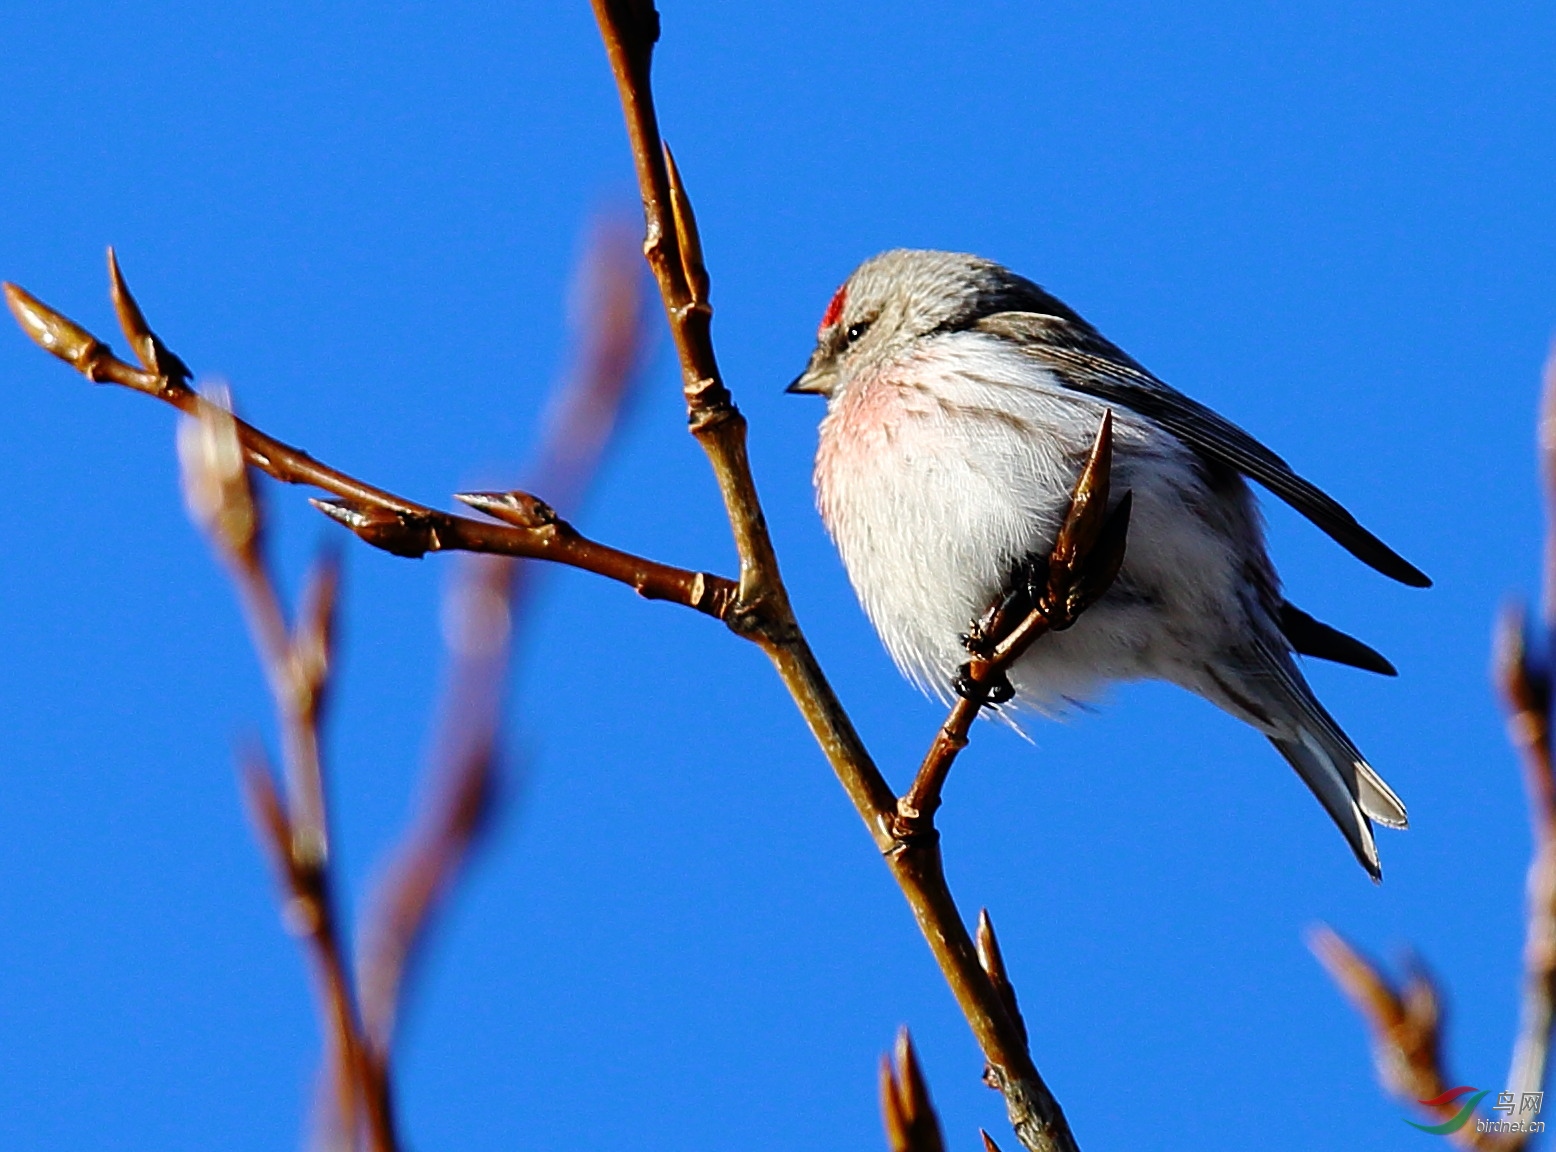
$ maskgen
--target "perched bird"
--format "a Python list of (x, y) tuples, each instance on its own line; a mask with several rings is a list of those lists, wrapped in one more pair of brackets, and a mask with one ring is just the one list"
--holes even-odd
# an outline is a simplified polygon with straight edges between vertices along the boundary
[(1105, 408), (1114, 411), (1113, 494), (1133, 493), (1124, 566), (1110, 590), (1069, 629), (1042, 637), (1008, 672), (1018, 702), (1051, 714), (1094, 694), (1109, 681), (1157, 678), (1188, 688), (1266, 735), (1322, 803), (1374, 880), (1382, 875), (1370, 822), (1405, 827), (1405, 807), (1314, 696), (1292, 655), (1298, 652), (1393, 676), (1394, 667), (1376, 651), (1286, 603), (1265, 546), (1262, 518), (1244, 477), (1258, 481), (1371, 567), (1410, 586), (1428, 587), (1429, 579), (1246, 432), (1162, 382), (1040, 286), (985, 258), (937, 251), (893, 250), (866, 260), (838, 289), (825, 310), (809, 364), (788, 391), (826, 396), (814, 474), (818, 506), (864, 608), (899, 668), (920, 688), (946, 699), (968, 654), (963, 642), (971, 624), (1003, 594), (1022, 565), (1047, 556)]

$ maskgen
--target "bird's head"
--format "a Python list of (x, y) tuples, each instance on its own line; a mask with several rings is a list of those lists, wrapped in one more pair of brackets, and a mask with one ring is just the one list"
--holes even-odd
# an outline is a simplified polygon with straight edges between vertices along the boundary
[(852, 379), (910, 351), (916, 342), (928, 336), (966, 329), (985, 316), (1004, 311), (1052, 311), (1055, 301), (1033, 283), (992, 261), (971, 255), (930, 250), (895, 249), (870, 258), (859, 266), (835, 292), (822, 317), (815, 346), (805, 371), (786, 388), (789, 393), (824, 395), (830, 399), (842, 393)]

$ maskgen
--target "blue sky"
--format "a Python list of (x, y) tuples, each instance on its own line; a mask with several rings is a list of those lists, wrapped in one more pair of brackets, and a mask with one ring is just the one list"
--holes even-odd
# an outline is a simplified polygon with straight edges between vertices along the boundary
[[(968, 249), (1001, 259), (1048, 286), (1155, 371), (1267, 441), (1438, 581), (1427, 593), (1390, 584), (1268, 500), (1272, 549), (1294, 601), (1389, 653), (1398, 681), (1319, 665), (1315, 687), (1411, 808), (1412, 831), (1380, 834), (1387, 881), (1374, 889), (1313, 801), (1262, 738), (1180, 690), (1134, 685), (1074, 722), (1036, 726), (1032, 745), (990, 726), (956, 768), (942, 818), (951, 883), (968, 911), (991, 907), (1033, 1034), (1034, 1053), (1088, 1151), (1258, 1144), (1267, 1149), (1428, 1147), (1374, 1085), (1362, 1031), (1300, 941), (1318, 919), (1391, 958), (1412, 942), (1449, 986), (1455, 1082), (1498, 1087), (1515, 1025), (1527, 831), (1519, 780), (1484, 673), (1496, 607), (1537, 580), (1540, 525), (1531, 425), (1539, 367), (1556, 323), (1556, 89), (1549, 83), (1555, 15), (1535, 3), (1279, 3), (664, 4), (659, 108), (702, 222), (726, 377), (751, 420), (752, 456), (802, 622), (880, 763), (903, 784), (941, 716), (898, 679), (863, 619), (811, 506), (815, 404), (784, 395), (831, 290), (860, 258), (896, 244)], [(107, 334), (101, 250), (113, 242), (154, 324), (200, 375), (228, 379), (251, 419), (333, 463), (428, 502), (522, 464), (565, 349), (564, 293), (588, 217), (632, 198), (620, 115), (586, 4), (29, 4), (7, 18), (0, 144), (0, 272)], [(399, 1069), (405, 1127), (414, 1148), (880, 1148), (873, 1063), (902, 1022), (913, 1028), (954, 1148), (1003, 1123), (970, 1036), (869, 841), (762, 657), (705, 620), (569, 571), (547, 582), (514, 701), (514, 798), (431, 954)], [(13, 335), (0, 337), (4, 645), (0, 685), (8, 761), (0, 818), (0, 1144), (33, 1150), (293, 1147), (318, 1050), (308, 984), (240, 807), (230, 759), (234, 738), (267, 726), (268, 705), (228, 587), (181, 511), (168, 409), (84, 382)], [(442, 560), (403, 561), (351, 546), (339, 705), (330, 734), (341, 861), (359, 894), (411, 810), (436, 685)], [(581, 523), (599, 538), (693, 567), (731, 568), (729, 538), (662, 339), (646, 394)], [(294, 579), (329, 528), (292, 492), (275, 494), (282, 560)]]

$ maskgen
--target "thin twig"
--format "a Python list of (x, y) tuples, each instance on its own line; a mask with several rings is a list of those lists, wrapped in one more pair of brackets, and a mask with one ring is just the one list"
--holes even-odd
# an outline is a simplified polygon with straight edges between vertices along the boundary
[(496, 599), (477, 566), (484, 558), (468, 558), (449, 593), (451, 615), (469, 616), (486, 611), (496, 617), (484, 648), (459, 647), (450, 635), (451, 673), (439, 738), (430, 761), (428, 793), (419, 817), (395, 848), (390, 866), (369, 896), (358, 937), (355, 977), (361, 1006), (364, 1080), (371, 1098), (382, 1101), (386, 1112), (392, 1108), (394, 1043), (410, 989), (409, 974), (429, 934), (439, 908), (446, 902), (490, 820), (497, 788), (497, 746), (500, 739), (503, 677), (511, 645), (507, 598)]
[[(746, 451), (745, 422), (720, 379), (709, 333), (708, 279), (688, 198), (659, 137), (647, 77), (659, 19), (648, 0), (593, 0), (626, 114), (647, 220), (645, 253), (658, 281), (681, 365), (691, 429), (710, 459), (729, 515), (740, 565), (739, 584), (635, 557), (584, 538), (538, 500), (523, 493), (478, 496), (490, 512), (506, 501), (507, 524), (495, 524), (459, 517), (406, 500), (327, 466), (238, 420), (233, 426), (247, 461), (282, 482), (312, 485), (338, 498), (317, 506), (374, 546), (408, 557), (444, 549), (553, 560), (624, 582), (646, 597), (673, 601), (719, 619), (765, 649), (897, 880), (989, 1064), (1019, 1139), (1031, 1152), (1068, 1152), (1076, 1147), (1061, 1109), (1039, 1075), (1024, 1041), (980, 964), (972, 939), (949, 892), (935, 838), (899, 836), (896, 797), (871, 759), (795, 622), (759, 502)], [(38, 343), (95, 381), (130, 386), (197, 415), (204, 407), (175, 358), (138, 369), (117, 358), (88, 332), (13, 285), (5, 285), (7, 300), (21, 325)]]
[[(1403, 986), (1394, 985), (1377, 966), (1326, 925), (1311, 932), (1308, 945), (1372, 1031), (1375, 1061), (1380, 1081), (1401, 1101), (1419, 1105), (1436, 1124), (1449, 1125), (1476, 1102), (1462, 1092), (1454, 1093), (1455, 1081), (1446, 1073), (1443, 1056), (1441, 998), (1431, 977), (1416, 963), (1409, 969)], [(1473, 1113), (1454, 1129), (1440, 1131), (1459, 1147), (1484, 1152), (1511, 1152), (1524, 1146), (1523, 1135), (1480, 1131)]]
[(1499, 623), (1495, 672), (1508, 714), (1508, 733), (1523, 762), (1534, 846), (1526, 877), (1527, 914), (1520, 1024), (1509, 1073), (1508, 1090), (1516, 1094), (1540, 1091), (1545, 1083), (1553, 1020), (1553, 1002), (1556, 998), (1556, 791), (1554, 787), (1550, 719), (1551, 687), (1547, 670), (1533, 667), (1526, 646), (1527, 624), (1520, 611), (1508, 610)]
[(1499, 630), (1495, 675), (1508, 713), (1509, 735), (1523, 762), (1534, 849), (1526, 880), (1527, 920), (1520, 1027), (1510, 1067), (1508, 1090), (1519, 1095), (1542, 1091), (1547, 1078), (1552, 1031), (1556, 1021), (1556, 772), (1552, 744), (1552, 666), (1556, 635), (1556, 354), (1555, 350), (1546, 362), (1539, 425), (1540, 462), (1547, 509), (1546, 556), (1543, 592), (1543, 626), (1536, 631), (1540, 654), (1532, 658), (1527, 646), (1532, 628), (1516, 613), (1507, 613)]
[(1071, 1152), (1077, 1147), (1059, 1104), (1040, 1077), (1022, 1037), (977, 958), (975, 946), (947, 886), (936, 837), (915, 837), (906, 844), (896, 832), (897, 799), (868, 753), (805, 640), (790, 606), (753, 480), (746, 448), (746, 425), (721, 378), (712, 346), (708, 278), (686, 189), (659, 134), (650, 81), (652, 52), (659, 35), (659, 17), (651, 0), (592, 0), (622, 105), (645, 213), (644, 252), (659, 286), (680, 364), (691, 431), (707, 453), (724, 500), (740, 564), (740, 588), (727, 622), (764, 648), (892, 871), (1005, 1096), (1009, 1117), (1024, 1146), (1033, 1152)]
[[(432, 798), (420, 826), (407, 836), (367, 907), (359, 963), (364, 1023), (377, 1059), (386, 1066), (408, 989), (407, 975), (439, 905), (457, 877), (490, 810), (495, 783), (495, 750), (500, 738), (502, 704), (517, 628), (527, 601), (522, 562), (509, 557), (469, 557), (455, 578), (444, 613), (450, 668), (430, 773)], [(641, 265), (616, 228), (597, 225), (580, 271), (580, 302), (574, 324), (576, 359), (552, 400), (550, 417), (530, 471), (537, 487), (557, 496), (569, 510), (581, 504), (642, 377), (647, 337), (642, 318)], [(536, 514), (516, 494), (466, 494), (460, 498), (501, 518)]]
[[(433, 509), (383, 490), (317, 461), (302, 450), (275, 439), (239, 419), (236, 433), (249, 463), (282, 483), (313, 486), (337, 498), (315, 505), (370, 544), (401, 556), (414, 557), (437, 551), (463, 551), (546, 560), (589, 571), (627, 585), (646, 598), (673, 602), (727, 622), (737, 588), (732, 581), (706, 573), (675, 568), (586, 539), (565, 521), (550, 514), (545, 503), (525, 493), (511, 494), (545, 511), (525, 523), (494, 524)], [(161, 374), (153, 367), (137, 367), (118, 358), (94, 335), (12, 283), (2, 286), (10, 309), (25, 332), (40, 346), (70, 364), (93, 382), (117, 384), (163, 400), (188, 415), (198, 415), (203, 401), (185, 381), (188, 372), (171, 353), (172, 375)], [(110, 258), (110, 277), (115, 299), (134, 304), (115, 261)]]
[[(211, 536), (233, 573), (281, 717), (287, 785), (284, 797), (259, 754), (245, 762), (244, 785), (257, 826), (287, 884), (286, 921), (309, 942), (325, 997), (327, 1094), (317, 1118), (320, 1147), (356, 1147), (363, 1137), (376, 1152), (393, 1152), (395, 1141), (391, 1072), (393, 1039), (407, 993), (407, 974), (439, 904), (446, 898), (490, 813), (505, 680), (511, 650), (515, 559), (495, 556), (470, 557), (451, 593), (449, 643), (453, 658), (445, 715), (432, 769), (432, 803), (396, 853), (395, 862), (371, 901), (354, 984), (334, 912), (319, 728), (331, 661), (338, 573), (333, 561), (320, 566), (310, 581), (296, 630), (290, 627), (262, 548), (262, 522), (236, 420), (224, 395), (213, 401), (196, 398), (194, 421), (181, 428), (180, 445), (191, 512)], [(595, 473), (642, 363), (643, 336), (634, 288), (621, 285), (619, 256), (614, 268), (597, 266), (579, 365), (558, 395), (559, 411), (540, 450), (540, 473), (576, 504)], [(188, 371), (152, 334), (110, 255), (114, 302), (132, 347), (148, 370), (182, 388)], [(543, 504), (521, 492), (466, 497), (467, 502), (527, 529), (560, 523)], [(91, 362), (102, 363), (104, 352), (91, 350)], [(608, 262), (596, 252), (590, 265)]]

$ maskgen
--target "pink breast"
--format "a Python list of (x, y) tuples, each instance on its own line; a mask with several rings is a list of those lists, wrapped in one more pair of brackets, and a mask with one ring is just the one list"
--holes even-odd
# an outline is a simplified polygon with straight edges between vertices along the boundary
[(881, 469), (890, 467), (904, 446), (905, 437), (922, 435), (923, 395), (921, 390), (884, 374), (853, 381), (821, 424), (814, 476), (820, 511), (829, 528), (835, 529), (837, 516), (850, 486), (857, 488), (868, 477), (878, 478)]

